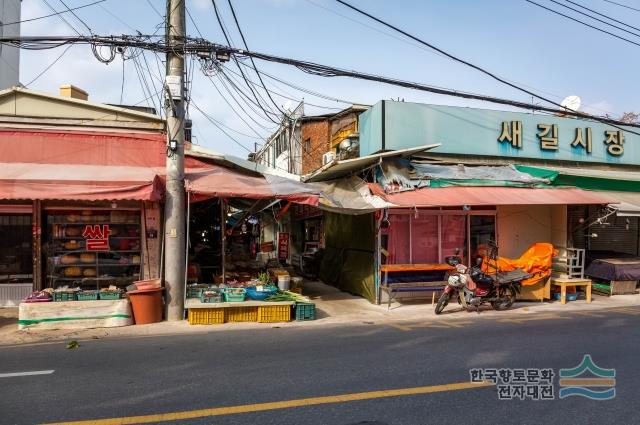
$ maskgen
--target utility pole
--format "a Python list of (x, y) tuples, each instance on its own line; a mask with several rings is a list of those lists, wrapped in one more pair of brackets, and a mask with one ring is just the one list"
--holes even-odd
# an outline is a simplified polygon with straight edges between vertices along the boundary
[(167, 43), (171, 48), (167, 54), (166, 81), (165, 87), (166, 95), (165, 106), (167, 126), (166, 194), (165, 207), (165, 260), (165, 284), (167, 293), (166, 312), (166, 319), (170, 321), (184, 320), (184, 303), (186, 256), (186, 244), (185, 225), (186, 221), (185, 206), (184, 161), (184, 130), (185, 118), (184, 95), (184, 59), (180, 54), (185, 38), (185, 0), (167, 0), (167, 25), (166, 29)]

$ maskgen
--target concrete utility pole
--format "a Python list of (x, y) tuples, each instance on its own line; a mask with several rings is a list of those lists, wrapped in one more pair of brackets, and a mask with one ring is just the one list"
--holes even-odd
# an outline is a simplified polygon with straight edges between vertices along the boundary
[(184, 96), (184, 58), (179, 55), (185, 36), (185, 0), (168, 0), (167, 9), (167, 43), (176, 49), (167, 53), (167, 72), (165, 89), (166, 97), (167, 143), (165, 221), (165, 260), (165, 284), (167, 292), (166, 319), (170, 321), (182, 320), (184, 316), (184, 293), (186, 258), (185, 209), (184, 162), (184, 129), (185, 119)]

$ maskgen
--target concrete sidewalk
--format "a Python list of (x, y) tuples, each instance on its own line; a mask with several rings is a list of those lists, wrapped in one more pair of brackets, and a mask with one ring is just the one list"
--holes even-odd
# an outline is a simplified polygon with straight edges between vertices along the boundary
[(222, 331), (277, 327), (288, 328), (351, 325), (379, 325), (439, 321), (447, 322), (460, 319), (523, 318), (552, 313), (590, 311), (640, 306), (640, 295), (625, 295), (608, 297), (595, 295), (589, 305), (582, 299), (562, 305), (559, 301), (533, 302), (518, 302), (508, 311), (497, 312), (486, 306), (478, 314), (474, 311), (463, 311), (458, 304), (450, 304), (441, 315), (436, 316), (431, 302), (394, 303), (389, 311), (386, 305), (375, 306), (362, 298), (351, 295), (319, 282), (305, 282), (304, 291), (316, 305), (317, 317), (315, 321), (279, 323), (230, 323), (206, 326), (190, 326), (187, 321), (161, 323), (114, 328), (106, 328), (75, 330), (17, 330), (18, 308), (0, 308), (0, 346), (49, 343), (59, 341), (100, 339), (108, 337), (131, 338), (192, 333), (206, 333)]

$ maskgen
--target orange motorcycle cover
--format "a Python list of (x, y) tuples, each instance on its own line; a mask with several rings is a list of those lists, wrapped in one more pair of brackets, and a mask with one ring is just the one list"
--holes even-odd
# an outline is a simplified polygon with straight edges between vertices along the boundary
[(504, 257), (498, 257), (495, 262), (487, 257), (483, 258), (482, 270), (486, 273), (494, 273), (497, 271), (502, 272), (511, 271), (519, 268), (533, 276), (521, 282), (522, 285), (532, 285), (547, 279), (551, 275), (552, 269), (552, 258), (556, 256), (559, 252), (549, 243), (535, 243), (529, 247), (521, 257), (516, 259), (511, 259)]

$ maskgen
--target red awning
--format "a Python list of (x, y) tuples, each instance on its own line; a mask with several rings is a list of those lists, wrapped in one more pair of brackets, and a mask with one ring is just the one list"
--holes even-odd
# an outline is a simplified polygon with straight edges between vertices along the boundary
[(77, 200), (145, 200), (154, 201), (160, 199), (163, 191), (162, 183), (153, 169), (142, 167), (63, 164), (1, 163), (0, 164), (0, 199)]
[(444, 188), (426, 188), (386, 195), (388, 202), (400, 207), (428, 207), (469, 205), (470, 206), (495, 205), (558, 205), (603, 204), (616, 203), (616, 201), (599, 193), (573, 188), (559, 188), (555, 189), (543, 188), (486, 187), (448, 187)]
[(317, 205), (319, 195), (318, 190), (299, 182), (282, 177), (270, 176), (252, 176), (227, 168), (219, 166), (212, 166), (202, 169), (191, 169), (186, 171), (185, 182), (187, 192), (194, 194), (196, 200), (218, 197), (225, 198), (233, 198), (266, 199), (275, 198), (303, 204)]

